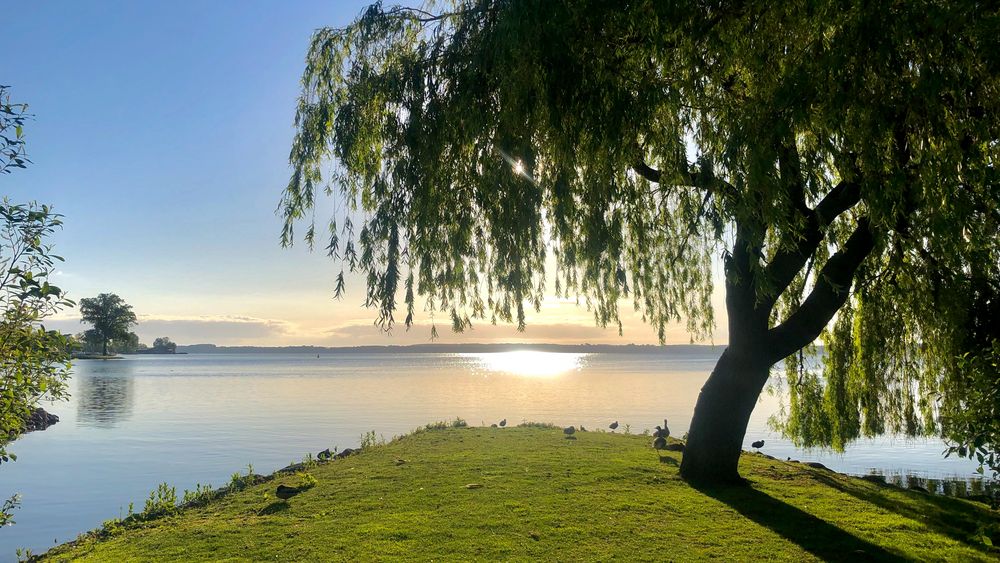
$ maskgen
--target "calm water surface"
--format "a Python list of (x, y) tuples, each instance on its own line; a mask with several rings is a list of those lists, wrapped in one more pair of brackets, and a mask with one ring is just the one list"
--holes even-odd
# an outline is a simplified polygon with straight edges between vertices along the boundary
[[(616, 419), (637, 434), (668, 418), (673, 436), (687, 431), (697, 394), (720, 352), (666, 352), (651, 354), (571, 354), (536, 352), (477, 354), (406, 353), (300, 355), (280, 354), (137, 356), (111, 361), (77, 361), (71, 385), (72, 400), (45, 407), (62, 420), (45, 431), (28, 434), (10, 446), (19, 461), (0, 466), (0, 499), (19, 491), (23, 506), (16, 513), (17, 525), (0, 531), (0, 561), (14, 560), (18, 546), (43, 551), (124, 512), (132, 501), (140, 511), (147, 493), (164, 480), (182, 490), (198, 484), (223, 485), (232, 473), (253, 464), (255, 473), (268, 473), (327, 447), (356, 447), (362, 434), (372, 429), (388, 439), (431, 421), (464, 418), (471, 424), (490, 424), (506, 417), (511, 425), (525, 420), (603, 428)], [(778, 457), (817, 460), (838, 471), (862, 474), (874, 471), (936, 477), (973, 477), (975, 466), (966, 460), (942, 459), (942, 442), (884, 438), (856, 443), (843, 454), (799, 451), (769, 431), (766, 420), (778, 409), (778, 399), (764, 395), (753, 415), (745, 442), (766, 439), (765, 452)]]

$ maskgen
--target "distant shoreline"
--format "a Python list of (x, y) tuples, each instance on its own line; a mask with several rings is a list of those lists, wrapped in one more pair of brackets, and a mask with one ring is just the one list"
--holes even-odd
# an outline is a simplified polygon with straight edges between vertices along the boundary
[(616, 353), (639, 354), (706, 355), (720, 355), (727, 347), (722, 345), (628, 345), (586, 344), (565, 344), (470, 343), (464, 344), (373, 345), (342, 347), (302, 346), (220, 346), (212, 344), (201, 344), (177, 346), (177, 354), (249, 354), (272, 353), (325, 354), (361, 353), (381, 354), (404, 353), (490, 353), (518, 351), (530, 351), (576, 353)]

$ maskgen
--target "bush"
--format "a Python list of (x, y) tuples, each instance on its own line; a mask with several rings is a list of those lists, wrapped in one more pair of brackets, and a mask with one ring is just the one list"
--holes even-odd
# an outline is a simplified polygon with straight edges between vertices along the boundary
[(173, 513), (177, 508), (177, 501), (176, 488), (168, 485), (167, 483), (161, 483), (155, 490), (151, 492), (145, 504), (144, 510), (141, 514), (144, 520), (152, 519)]

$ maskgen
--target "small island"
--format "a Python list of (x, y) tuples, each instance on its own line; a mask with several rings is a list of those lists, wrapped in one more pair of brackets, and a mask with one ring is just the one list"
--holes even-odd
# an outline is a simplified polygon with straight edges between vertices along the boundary
[(168, 337), (161, 337), (154, 340), (152, 347), (147, 347), (143, 344), (139, 344), (135, 350), (128, 353), (139, 354), (185, 354), (185, 352), (177, 352), (177, 344)]
[(150, 347), (140, 341), (139, 336), (130, 329), (139, 323), (131, 307), (118, 295), (110, 293), (102, 293), (96, 297), (81, 300), (81, 321), (94, 326), (81, 333), (68, 337), (72, 359), (98, 359), (102, 360), (119, 359), (119, 354), (177, 354), (177, 344), (168, 337), (157, 337)]

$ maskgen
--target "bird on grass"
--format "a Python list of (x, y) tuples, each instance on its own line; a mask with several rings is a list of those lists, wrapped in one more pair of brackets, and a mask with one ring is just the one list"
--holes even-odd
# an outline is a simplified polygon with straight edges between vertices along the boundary
[(505, 418), (499, 422), (499, 426), (501, 427), (505, 427), (507, 423), (506, 419)]
[(653, 441), (652, 445), (655, 450), (663, 450), (666, 448), (667, 442), (665, 437), (657, 435)]
[(574, 426), (570, 426), (563, 429), (564, 434), (568, 436), (572, 436), (576, 432), (576, 428)]
[(758, 452), (759, 454), (759, 450), (764, 446), (765, 442), (764, 440), (757, 440), (759, 441), (752, 442), (751, 447), (755, 448)]
[(664, 424), (662, 428), (658, 424), (655, 428), (653, 433), (654, 439), (653, 444), (653, 449), (660, 450), (666, 449), (667, 443), (667, 439), (670, 434), (666, 419), (664, 419)]
[(615, 421), (609, 425), (609, 427), (612, 431), (616, 430), (619, 426), (619, 422), (617, 421)]
[(296, 495), (302, 492), (300, 488), (283, 485), (278, 485), (278, 486), (274, 495), (278, 498), (286, 501)]
[(664, 423), (662, 429), (658, 424), (655, 428), (655, 432), (654, 430), (653, 435), (655, 437), (661, 437), (665, 439), (670, 436), (670, 431), (667, 423), (667, 419), (664, 419)]

